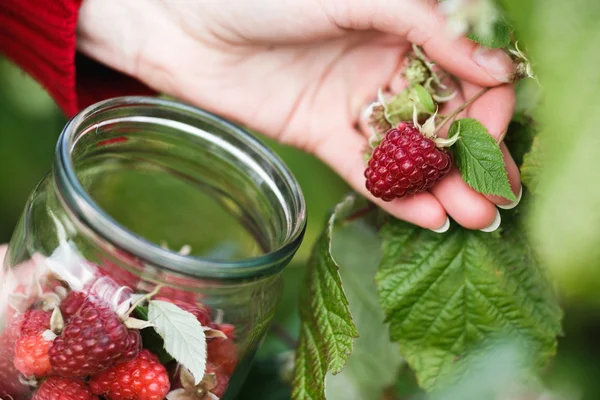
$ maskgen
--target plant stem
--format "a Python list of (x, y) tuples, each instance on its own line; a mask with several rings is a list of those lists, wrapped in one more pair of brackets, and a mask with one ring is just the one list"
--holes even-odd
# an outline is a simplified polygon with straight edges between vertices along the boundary
[(486, 87), (481, 90), (471, 98), (464, 103), (456, 110), (452, 113), (446, 116), (437, 127), (434, 132), (434, 135), (437, 135), (441, 128), (447, 124), (450, 120), (454, 118), (468, 107), (474, 102), (482, 96), (492, 88)]
[(345, 222), (351, 222), (358, 219), (372, 211), (375, 210), (376, 206), (374, 204), (370, 203), (368, 205), (358, 210), (352, 214), (345, 218)]
[(132, 304), (130, 308), (125, 315), (127, 316), (131, 315), (136, 308), (144, 302), (151, 299), (153, 297), (162, 289), (163, 285), (159, 284), (160, 285), (157, 285), (153, 291), (147, 294), (140, 298), (133, 304)]

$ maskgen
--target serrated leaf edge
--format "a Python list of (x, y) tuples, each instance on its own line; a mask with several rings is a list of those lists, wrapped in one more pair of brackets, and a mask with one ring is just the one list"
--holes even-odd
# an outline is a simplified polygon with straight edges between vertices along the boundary
[[(154, 329), (164, 341), (164, 347), (168, 354), (189, 370), (195, 378), (196, 386), (201, 382), (205, 374), (207, 349), (205, 332), (200, 323), (194, 315), (182, 309), (175, 304), (159, 300), (151, 300), (148, 306), (148, 322), (153, 324)], [(178, 347), (173, 347), (173, 343), (167, 339), (168, 331), (163, 332), (163, 326), (158, 322), (161, 315), (170, 322), (170, 326), (179, 331), (181, 336), (188, 336), (196, 340), (202, 341), (201, 350), (197, 351), (202, 354), (199, 358), (194, 357), (194, 362), (190, 363), (189, 360), (185, 359), (185, 355), (189, 355), (190, 349), (178, 351), (174, 350)], [(175, 308), (182, 314), (187, 316), (189, 326), (184, 329), (179, 329), (169, 316), (170, 315), (158, 306), (160, 305), (164, 308)], [(189, 347), (188, 342), (184, 342), (177, 345)]]

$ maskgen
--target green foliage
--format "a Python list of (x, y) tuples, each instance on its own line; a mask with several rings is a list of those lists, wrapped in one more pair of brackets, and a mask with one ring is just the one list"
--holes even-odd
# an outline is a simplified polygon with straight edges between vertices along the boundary
[(387, 326), (384, 322), (385, 317), (378, 300), (377, 288), (373, 278), (379, 265), (381, 244), (373, 225), (362, 220), (338, 226), (333, 235), (332, 254), (340, 266), (340, 273), (346, 295), (349, 301), (350, 310), (359, 334), (354, 343), (353, 353), (349, 356), (346, 365), (340, 374), (326, 376), (326, 397), (331, 400), (341, 399), (350, 400), (379, 399), (385, 389), (394, 385), (402, 361), (399, 346), (390, 340)]
[(550, 268), (567, 297), (597, 303), (600, 285), (600, 219), (598, 172), (600, 168), (599, 148), (600, 104), (596, 98), (600, 88), (600, 54), (597, 50), (600, 43), (600, 2), (593, 0), (577, 0), (566, 2), (558, 0), (539, 1), (529, 0), (503, 0), (506, 8), (516, 25), (517, 31), (525, 43), (536, 73), (543, 88), (543, 100), (533, 115), (540, 124), (539, 139), (544, 151), (535, 161), (543, 166), (539, 171), (539, 182), (536, 186), (537, 195), (529, 216), (531, 230), (543, 263)]
[[(148, 349), (160, 358), (161, 363), (165, 364), (174, 360), (172, 356), (165, 350), (164, 341), (154, 329), (143, 329), (141, 332), (143, 343), (143, 347)], [(148, 322), (148, 306), (137, 306), (135, 309), (135, 317)]]
[(405, 89), (396, 95), (385, 104), (384, 103), (386, 120), (394, 127), (403, 121), (413, 121), (414, 108), (416, 105), (419, 120), (421, 121), (427, 118), (435, 109), (431, 95), (422, 86), (418, 86), (410, 87)]
[(464, 181), (479, 193), (502, 196), (511, 200), (517, 200), (511, 190), (507, 175), (501, 150), (493, 138), (479, 121), (469, 118), (464, 118), (454, 122), (450, 127), (449, 136), (459, 135), (459, 139), (453, 148), (456, 161)]
[(354, 338), (358, 336), (349, 308), (348, 301), (343, 290), (338, 266), (331, 255), (331, 244), (333, 228), (336, 220), (345, 218), (352, 209), (354, 198), (348, 197), (336, 207), (321, 238), (317, 242), (310, 258), (306, 286), (302, 296), (300, 307), (301, 325), (299, 342), (296, 355), (292, 398), (296, 400), (313, 399), (324, 399), (324, 383), (327, 372), (338, 373), (342, 370), (348, 356), (352, 351)]
[(418, 101), (426, 112), (433, 114), (435, 111), (435, 105), (432, 97), (430, 93), (421, 85), (414, 85), (414, 91), (416, 95), (416, 99), (412, 99), (416, 101), (418, 98)]
[(530, 152), (525, 155), (523, 164), (521, 168), (521, 177), (523, 184), (533, 193), (538, 193), (539, 177), (541, 170), (541, 153), (539, 139), (536, 137), (533, 142)]
[(560, 332), (561, 312), (548, 284), (522, 234), (516, 228), (505, 230), (502, 235), (491, 235), (455, 227), (445, 234), (438, 234), (398, 221), (391, 221), (383, 229), (383, 255), (377, 278), (381, 302), (390, 324), (391, 338), (399, 342), (404, 356), (417, 375), (421, 386), (429, 390), (440, 388), (460, 378), (468, 369), (468, 364), (456, 362), (489, 340), (517, 334), (527, 340), (536, 358), (536, 365), (543, 366), (556, 351), (556, 337)]
[(169, 302), (155, 300), (149, 301), (148, 312), (148, 321), (155, 325), (154, 329), (160, 335), (164, 342), (165, 350), (176, 360), (183, 366), (188, 369), (193, 376), (195, 380), (196, 385), (200, 383), (204, 377), (206, 366), (206, 354), (207, 349), (205, 332), (197, 318), (192, 314)]
[(468, 35), (470, 39), (475, 41), (486, 47), (491, 48), (503, 48), (509, 45), (510, 41), (510, 28), (508, 24), (503, 20), (499, 20), (494, 23), (492, 27), (487, 34), (479, 33), (475, 31), (471, 31)]

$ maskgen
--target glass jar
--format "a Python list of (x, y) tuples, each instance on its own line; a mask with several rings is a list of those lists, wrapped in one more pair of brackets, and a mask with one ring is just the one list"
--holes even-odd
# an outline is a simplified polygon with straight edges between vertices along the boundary
[(122, 398), (106, 382), (122, 380), (114, 384), (152, 392), (159, 398), (192, 393), (195, 399), (233, 398), (271, 321), (282, 290), (281, 272), (301, 244), (306, 224), (305, 204), (299, 185), (280, 159), (248, 133), (209, 113), (173, 101), (142, 97), (127, 97), (108, 100), (89, 107), (69, 121), (59, 139), (53, 169), (33, 191), (11, 241), (0, 277), (0, 398), (17, 400), (35, 397), (37, 392), (69, 384), (110, 400)]

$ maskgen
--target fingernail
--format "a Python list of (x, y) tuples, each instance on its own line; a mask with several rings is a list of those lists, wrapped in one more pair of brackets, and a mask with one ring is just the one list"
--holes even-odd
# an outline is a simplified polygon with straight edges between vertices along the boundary
[(430, 230), (436, 233), (444, 233), (448, 231), (450, 227), (450, 221), (448, 217), (447, 217), (445, 222), (443, 226), (437, 229), (432, 229)]
[(516, 200), (508, 204), (504, 205), (498, 205), (497, 207), (505, 210), (509, 210), (514, 208), (520, 203), (522, 196), (523, 189), (521, 185), (521, 187), (519, 193)]
[(499, 49), (488, 49), (480, 45), (473, 53), (473, 60), (491, 76), (500, 82), (510, 82), (515, 67), (509, 55)]
[(498, 229), (501, 223), (501, 217), (499, 212), (496, 208), (496, 216), (494, 220), (488, 227), (481, 229), (480, 230), (480, 231), (488, 233), (493, 232)]

